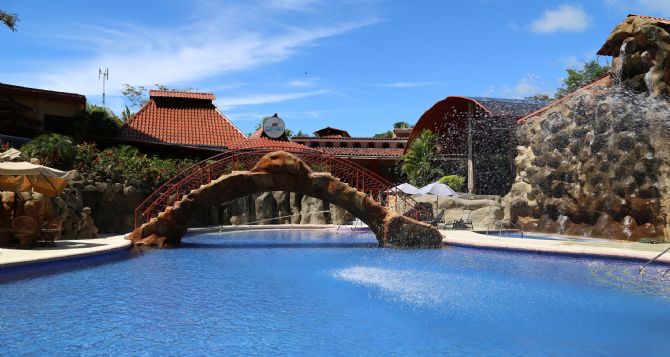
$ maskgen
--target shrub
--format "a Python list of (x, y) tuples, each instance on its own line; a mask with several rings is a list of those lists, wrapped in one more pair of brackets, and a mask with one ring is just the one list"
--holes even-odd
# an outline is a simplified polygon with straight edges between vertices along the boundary
[(456, 175), (448, 175), (442, 177), (438, 180), (439, 182), (447, 185), (455, 191), (459, 192), (463, 192), (462, 190), (466, 179), (462, 176)]
[(78, 134), (109, 137), (113, 137), (119, 134), (123, 122), (112, 112), (109, 109), (95, 105), (87, 105), (86, 110), (80, 112), (75, 119), (75, 132)]
[(71, 163), (76, 150), (71, 138), (58, 134), (43, 134), (21, 147), (21, 151), (26, 155), (30, 157), (38, 158), (43, 165), (56, 165), (63, 166)]

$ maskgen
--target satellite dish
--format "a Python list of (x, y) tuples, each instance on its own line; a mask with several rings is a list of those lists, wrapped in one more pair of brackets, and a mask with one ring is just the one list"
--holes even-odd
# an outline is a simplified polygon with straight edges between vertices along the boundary
[(285, 132), (285, 124), (283, 120), (275, 113), (273, 116), (265, 118), (263, 121), (263, 131), (267, 136), (271, 138), (276, 139), (280, 138)]

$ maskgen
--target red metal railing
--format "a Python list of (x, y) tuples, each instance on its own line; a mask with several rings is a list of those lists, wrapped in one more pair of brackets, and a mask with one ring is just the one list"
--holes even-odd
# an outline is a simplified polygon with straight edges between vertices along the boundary
[[(426, 212), (409, 197), (405, 195), (398, 195), (394, 192), (393, 184), (373, 172), (350, 161), (330, 155), (318, 150), (293, 148), (269, 148), (244, 149), (224, 152), (202, 161), (186, 169), (168, 181), (151, 194), (135, 210), (135, 228), (153, 218), (187, 194), (203, 185), (207, 184), (225, 174), (235, 171), (252, 169), (259, 160), (268, 153), (279, 150), (287, 151), (297, 156), (316, 172), (327, 172), (349, 185), (383, 203), (389, 208), (403, 214), (412, 209), (415, 220), (426, 217)], [(389, 194), (394, 195), (395, 200), (389, 199)]]

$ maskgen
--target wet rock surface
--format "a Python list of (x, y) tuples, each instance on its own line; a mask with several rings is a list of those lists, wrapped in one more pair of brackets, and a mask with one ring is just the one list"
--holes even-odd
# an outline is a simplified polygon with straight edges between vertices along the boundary
[(670, 211), (670, 194), (668, 190), (670, 150), (670, 106), (667, 100), (656, 98), (648, 93), (634, 91), (624, 86), (615, 86), (607, 80), (601, 80), (597, 85), (581, 90), (541, 112), (527, 119), (518, 132), (519, 145), (516, 160), (516, 180), (510, 193), (503, 199), (506, 217), (520, 224), (524, 230), (637, 241), (643, 238), (661, 241), (666, 239), (667, 222), (666, 213)]

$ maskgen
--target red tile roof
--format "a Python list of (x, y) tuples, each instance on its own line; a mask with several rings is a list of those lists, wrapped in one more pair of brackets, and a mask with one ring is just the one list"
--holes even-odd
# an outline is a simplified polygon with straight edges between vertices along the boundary
[(171, 143), (183, 145), (224, 147), (229, 147), (235, 143), (246, 139), (245, 135), (217, 109), (211, 101), (215, 96), (211, 94), (167, 91), (151, 91), (151, 96), (149, 101), (143, 108), (124, 124), (121, 130), (120, 139), (128, 141), (158, 143)]
[(317, 148), (320, 150), (325, 152), (336, 156), (359, 157), (380, 157), (399, 158), (403, 154), (404, 148)]
[(238, 149), (259, 148), (263, 148), (272, 147), (280, 149), (282, 148), (286, 148), (307, 149), (307, 147), (301, 144), (294, 142), (287, 141), (273, 140), (269, 138), (263, 137), (251, 137), (246, 139), (237, 141), (233, 143), (228, 147), (231, 149)]
[(196, 99), (194, 100), (207, 100), (211, 101), (215, 100), (215, 96), (211, 93), (191, 92), (184, 91), (162, 90), (150, 90), (150, 98), (158, 97), (169, 98)]

